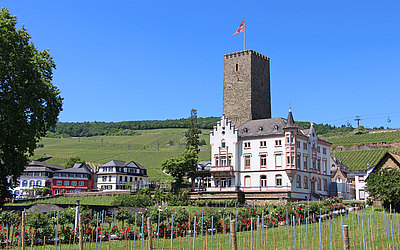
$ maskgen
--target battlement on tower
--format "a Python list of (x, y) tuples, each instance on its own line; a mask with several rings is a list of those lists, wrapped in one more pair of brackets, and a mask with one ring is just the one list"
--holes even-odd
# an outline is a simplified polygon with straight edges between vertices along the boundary
[(223, 108), (223, 112), (231, 121), (237, 127), (250, 120), (265, 119), (271, 118), (270, 80), (270, 58), (252, 50), (245, 50), (224, 55), (224, 87)]
[(224, 56), (226, 59), (240, 56), (245, 55), (251, 55), (249, 54), (255, 55), (265, 60), (270, 60), (270, 58), (255, 51), (250, 49), (250, 50), (241, 51), (237, 52), (229, 53), (230, 54), (225, 54)]

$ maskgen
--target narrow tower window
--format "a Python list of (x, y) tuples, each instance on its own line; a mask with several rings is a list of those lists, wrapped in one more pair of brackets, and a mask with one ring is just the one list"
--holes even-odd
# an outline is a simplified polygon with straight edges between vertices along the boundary
[(239, 67), (239, 65), (237, 63), (235, 66), (235, 71), (238, 71)]

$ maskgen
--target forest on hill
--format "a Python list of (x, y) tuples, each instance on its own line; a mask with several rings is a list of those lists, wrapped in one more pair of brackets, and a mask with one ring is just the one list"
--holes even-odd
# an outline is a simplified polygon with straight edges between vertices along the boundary
[[(132, 121), (112, 122), (78, 122), (74, 123), (66, 122), (61, 122), (57, 123), (56, 127), (49, 130), (46, 136), (52, 138), (69, 137), (87, 137), (107, 135), (134, 135), (137, 130), (162, 129), (165, 128), (188, 128), (189, 122), (189, 118), (183, 119), (159, 120)], [(355, 128), (343, 125), (339, 127), (328, 125), (330, 124), (314, 124), (318, 135), (327, 134), (338, 134), (352, 132)], [(205, 118), (197, 118), (198, 129), (212, 129), (220, 119), (219, 117), (207, 117)], [(310, 122), (296, 122), (306, 129), (310, 128)]]
[[(107, 135), (113, 136), (122, 135), (135, 135), (137, 130), (161, 129), (166, 128), (188, 128), (189, 122), (189, 118), (184, 119), (158, 120), (133, 121), (113, 122), (78, 122), (74, 123), (66, 122), (61, 122), (57, 123), (56, 127), (49, 130), (46, 136), (52, 138), (71, 137), (87, 137)], [(354, 128), (342, 125), (341, 127), (332, 126), (328, 124), (314, 124), (318, 134), (326, 134), (348, 133), (354, 130)], [(198, 129), (212, 129), (220, 119), (219, 117), (207, 117), (205, 118), (197, 118)], [(296, 122), (306, 129), (310, 127), (310, 122)]]

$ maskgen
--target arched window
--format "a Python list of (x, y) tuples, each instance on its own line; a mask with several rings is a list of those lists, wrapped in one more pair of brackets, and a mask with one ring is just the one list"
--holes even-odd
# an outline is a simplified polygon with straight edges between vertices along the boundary
[(296, 186), (297, 188), (301, 188), (301, 177), (302, 176), (298, 175), (296, 177)]
[(267, 185), (267, 179), (266, 175), (262, 175), (261, 177), (260, 175), (260, 186), (262, 187), (266, 187)]
[(41, 181), (39, 179), (36, 183), (36, 185), (40, 187), (41, 185)]
[(278, 176), (277, 174), (275, 178), (276, 180), (276, 185), (277, 187), (281, 187), (282, 185), (282, 175), (278, 174)]
[(32, 179), (29, 184), (29, 187), (33, 187), (35, 183), (34, 179), (33, 181)]
[(225, 140), (222, 140), (221, 143), (221, 147), (223, 148), (227, 147), (226, 146)]
[(323, 184), (323, 190), (326, 191), (328, 190), (328, 184), (326, 179), (324, 179)]
[(308, 189), (308, 177), (306, 176), (304, 176), (304, 189)]
[(23, 180), (22, 185), (22, 187), (27, 187), (27, 180)]

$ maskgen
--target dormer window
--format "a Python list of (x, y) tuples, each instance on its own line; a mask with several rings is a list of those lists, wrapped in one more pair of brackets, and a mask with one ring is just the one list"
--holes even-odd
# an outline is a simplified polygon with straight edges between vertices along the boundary
[(261, 125), (258, 129), (258, 131), (263, 131), (263, 127)]
[(278, 131), (278, 127), (279, 129), (278, 125), (274, 125), (274, 131)]
[(243, 133), (247, 133), (248, 132), (248, 128), (243, 128)]

